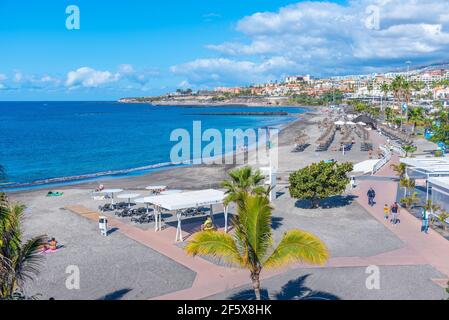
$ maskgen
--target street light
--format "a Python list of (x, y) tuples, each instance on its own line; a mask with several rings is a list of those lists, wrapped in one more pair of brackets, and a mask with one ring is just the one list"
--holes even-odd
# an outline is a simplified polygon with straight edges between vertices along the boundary
[(407, 66), (407, 80), (409, 80), (410, 74), (410, 66), (412, 63), (411, 61), (407, 61), (405, 62)]

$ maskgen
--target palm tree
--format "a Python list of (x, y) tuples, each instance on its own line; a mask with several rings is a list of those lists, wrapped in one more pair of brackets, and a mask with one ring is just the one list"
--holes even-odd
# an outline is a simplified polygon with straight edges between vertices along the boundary
[(269, 191), (261, 185), (265, 178), (259, 170), (255, 171), (249, 166), (245, 166), (245, 167), (233, 170), (229, 172), (230, 180), (226, 180), (222, 182), (222, 187), (226, 189), (225, 195), (227, 195), (224, 201), (225, 205), (237, 201), (241, 197), (242, 193), (260, 194), (261, 195), (265, 194), (268, 195)]
[(385, 110), (385, 115), (387, 122), (388, 122), (392, 121), (394, 116), (394, 112), (392, 108), (390, 107), (386, 107)]
[(403, 178), (400, 181), (400, 186), (404, 188), (405, 189), (404, 193), (404, 197), (408, 196), (408, 195), (410, 192), (410, 190), (414, 189), (416, 185), (415, 180), (411, 179)]
[(449, 217), (449, 213), (445, 211), (441, 211), (439, 215), (437, 217), (441, 225), (444, 230), (447, 230), (447, 223), (446, 221)]
[(298, 262), (323, 265), (328, 259), (329, 255), (327, 247), (318, 237), (310, 233), (296, 229), (285, 232), (277, 247), (273, 246), (271, 222), (271, 209), (268, 198), (264, 196), (243, 193), (238, 204), (238, 213), (233, 220), (234, 231), (233, 235), (217, 231), (202, 231), (194, 234), (185, 249), (187, 253), (194, 256), (199, 255), (207, 255), (217, 257), (224, 261), (249, 270), (256, 299), (260, 301), (260, 274), (263, 268), (275, 268)]
[(398, 163), (400, 164), (391, 164), (390, 166), (396, 173), (399, 178), (402, 179), (405, 177), (407, 165), (403, 163)]
[(381, 96), (382, 101), (381, 102), (381, 111), (383, 111), (383, 99), (382, 99), (383, 97), (387, 98), (388, 94), (390, 91), (390, 85), (388, 83), (384, 82), (385, 83), (382, 83), (381, 87), (381, 91), (383, 94), (383, 96)]
[(410, 110), (410, 114), (408, 116), (408, 121), (412, 122), (413, 123), (413, 127), (412, 132), (415, 133), (416, 126), (419, 124), (420, 125), (422, 125), (424, 122), (425, 118), (424, 109), (420, 107), (418, 107)]
[(433, 201), (429, 199), (423, 207), (424, 208), (428, 211), (432, 213), (432, 214), (437, 212), (441, 210), (441, 207), (433, 203)]
[(406, 208), (410, 208), (414, 206), (415, 205), (419, 204), (420, 200), (420, 199), (417, 192), (415, 192), (409, 197), (405, 197), (401, 199), (401, 201), (404, 205), (405, 203)]
[(408, 157), (409, 153), (410, 154), (412, 155), (415, 151), (416, 153), (417, 148), (416, 146), (410, 145), (406, 145), (402, 147), (403, 149), (406, 153), (405, 157)]
[(30, 239), (23, 244), (23, 237), (21, 225), (23, 214), (25, 208), (22, 204), (9, 203), (7, 197), (1, 193), (0, 198), (0, 269), (0, 299), (10, 299), (23, 285), (25, 281), (31, 279), (38, 274), (41, 260), (44, 257), (40, 254), (40, 248), (46, 243), (45, 236), (38, 236)]
[[(397, 76), (391, 83), (391, 90), (399, 106), (401, 102), (406, 102), (409, 106), (412, 96), (413, 90), (419, 89), (421, 85), (419, 82), (414, 82), (408, 81), (405, 77), (401, 76)], [(401, 131), (402, 129), (402, 114), (401, 112)], [(407, 119), (408, 110), (406, 112), (406, 117)]]

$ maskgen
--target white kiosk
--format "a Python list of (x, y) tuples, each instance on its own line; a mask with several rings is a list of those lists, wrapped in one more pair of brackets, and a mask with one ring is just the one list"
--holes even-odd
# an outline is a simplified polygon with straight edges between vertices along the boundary
[(100, 216), (99, 219), (99, 227), (101, 234), (101, 235), (106, 236), (108, 235), (108, 221), (107, 217), (103, 216)]

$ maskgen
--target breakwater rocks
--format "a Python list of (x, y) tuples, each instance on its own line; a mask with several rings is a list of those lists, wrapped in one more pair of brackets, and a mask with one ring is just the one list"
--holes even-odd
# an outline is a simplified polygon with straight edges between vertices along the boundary
[(204, 113), (196, 114), (194, 115), (214, 116), (288, 116), (289, 114), (288, 112), (282, 111), (277, 111), (275, 112), (229, 112), (209, 113)]

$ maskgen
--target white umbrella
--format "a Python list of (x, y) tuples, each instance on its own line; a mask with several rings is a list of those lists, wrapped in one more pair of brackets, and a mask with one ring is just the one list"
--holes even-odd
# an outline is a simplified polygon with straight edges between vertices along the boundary
[(366, 126), (366, 123), (362, 122), (358, 122), (357, 124), (362, 126)]
[(149, 211), (149, 204), (151, 203), (150, 199), (152, 198), (150, 197), (147, 197), (143, 198), (138, 198), (134, 200), (136, 203), (145, 204), (146, 208), (146, 212), (148, 215)]
[(124, 199), (128, 199), (128, 208), (132, 207), (131, 206), (131, 199), (134, 198), (138, 197), (141, 194), (128, 193), (130, 194), (121, 194), (117, 196), (117, 198)]
[(111, 204), (113, 207), (114, 203), (114, 193), (119, 193), (123, 191), (123, 189), (105, 189), (101, 191), (101, 193), (108, 194), (110, 193), (111, 195)]
[(157, 186), (148, 186), (144, 189), (151, 191), (153, 193), (159, 193), (167, 189), (167, 186), (159, 185), (155, 185)]

